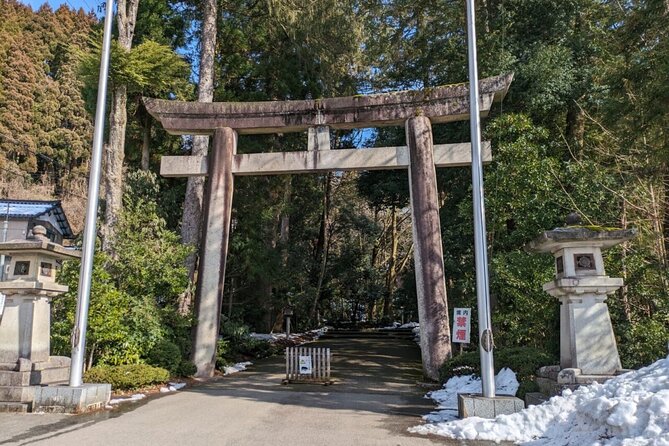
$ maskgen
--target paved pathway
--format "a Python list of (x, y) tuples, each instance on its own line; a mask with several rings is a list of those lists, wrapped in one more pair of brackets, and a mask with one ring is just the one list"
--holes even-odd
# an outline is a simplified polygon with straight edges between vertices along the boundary
[[(246, 371), (173, 393), (152, 397), (139, 403), (126, 403), (125, 407), (93, 414), (73, 416), (69, 415), (0, 414), (0, 445), (158, 445), (284, 445), (288, 446), (341, 445), (459, 445), (464, 443), (407, 433), (407, 428), (421, 422), (420, 416), (433, 409), (432, 401), (422, 398), (425, 391), (416, 385), (421, 375), (419, 352), (415, 345), (407, 341), (366, 339), (338, 339), (319, 342), (318, 346), (331, 346), (333, 353), (333, 375), (337, 383), (329, 386), (302, 384), (281, 385), (285, 364), (282, 358), (273, 358), (257, 362)], [(468, 442), (467, 445), (490, 444)]]

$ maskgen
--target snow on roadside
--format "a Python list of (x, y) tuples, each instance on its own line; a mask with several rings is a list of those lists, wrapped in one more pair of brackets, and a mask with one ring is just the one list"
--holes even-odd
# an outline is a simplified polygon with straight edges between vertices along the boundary
[(169, 385), (165, 387), (161, 387), (160, 390), (161, 393), (165, 393), (177, 391), (186, 386), (186, 383), (180, 383), (168, 382)]
[(412, 329), (412, 333), (414, 334), (414, 342), (415, 342), (420, 345), (420, 326), (418, 325)]
[[(458, 404), (457, 393), (482, 393), (482, 386), (480, 378), (473, 375), (464, 375), (450, 378), (444, 385), (442, 389), (430, 392), (425, 397), (431, 398), (438, 403), (437, 411), (432, 412), (422, 418), (429, 423), (436, 423), (454, 420), (458, 418)], [(503, 395), (515, 395), (519, 386), (515, 373), (511, 369), (503, 368), (495, 378), (496, 394)], [(422, 433), (423, 428), (428, 428), (432, 425), (425, 425), (412, 428), (412, 432)]]
[(224, 369), (224, 375), (228, 375), (236, 373), (241, 371), (246, 370), (247, 366), (252, 365), (252, 362), (246, 361), (248, 362), (245, 362), (237, 363), (232, 366), (225, 366)]
[(128, 402), (135, 402), (145, 398), (147, 396), (144, 394), (138, 393), (140, 394), (134, 394), (129, 397), (125, 398), (119, 398), (111, 399), (107, 404), (112, 406), (115, 405)]
[(399, 322), (393, 322), (393, 325), (380, 328), (382, 329), (380, 330), (388, 330), (399, 329), (414, 328), (419, 326), (420, 325), (416, 322), (410, 322), (403, 324)]
[(426, 434), (430, 433), (457, 439), (476, 440), (510, 441), (529, 446), (553, 446), (568, 445), (591, 446), (669, 446), (669, 357), (644, 368), (618, 376), (602, 384), (583, 386), (572, 392), (568, 390), (540, 405), (530, 407), (516, 414), (499, 416), (492, 420), (473, 417), (460, 420), (414, 427), (409, 431)]
[(294, 341), (298, 344), (302, 344), (314, 341), (328, 331), (329, 327), (326, 326), (318, 329), (314, 329), (304, 333), (291, 333), (287, 338), (285, 333), (257, 333), (253, 332), (249, 334), (251, 338), (268, 342), (273, 343), (287, 340)]

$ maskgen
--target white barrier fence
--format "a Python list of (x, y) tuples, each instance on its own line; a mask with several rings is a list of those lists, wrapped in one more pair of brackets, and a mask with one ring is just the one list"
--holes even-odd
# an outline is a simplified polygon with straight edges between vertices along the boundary
[(296, 382), (319, 382), (327, 385), (332, 382), (330, 378), (331, 355), (330, 348), (292, 347), (288, 347), (285, 352), (286, 362), (286, 378), (283, 383)]

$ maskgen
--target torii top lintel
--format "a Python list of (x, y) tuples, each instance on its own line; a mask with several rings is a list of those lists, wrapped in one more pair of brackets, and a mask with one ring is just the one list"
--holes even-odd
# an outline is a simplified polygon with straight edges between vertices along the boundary
[[(210, 135), (217, 128), (233, 128), (240, 134), (261, 134), (304, 131), (310, 127), (321, 125), (339, 129), (403, 125), (406, 120), (417, 115), (428, 116), (433, 123), (442, 123), (469, 119), (469, 88), (467, 83), (463, 83), (420, 90), (309, 100), (249, 102), (216, 102), (212, 103), (188, 102), (144, 98), (144, 103), (149, 113), (160, 122), (165, 129), (171, 134)], [(510, 73), (480, 80), (480, 90), (481, 115), (486, 117), (493, 102), (502, 101), (514, 76)]]

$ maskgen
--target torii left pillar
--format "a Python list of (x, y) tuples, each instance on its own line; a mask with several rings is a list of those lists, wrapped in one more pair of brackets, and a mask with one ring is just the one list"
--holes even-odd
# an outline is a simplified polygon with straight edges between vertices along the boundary
[(436, 173), (433, 155), (433, 142), (431, 122), (426, 116), (415, 116), (405, 122), (406, 139), (410, 157), (409, 175), (410, 195), (413, 225), (414, 256), (417, 298), (420, 326), (420, 342), (424, 376), (433, 380), (439, 380), (439, 369), (445, 360), (451, 357), (451, 344), (445, 280)]
[(237, 133), (231, 128), (217, 128), (214, 133), (213, 144), (208, 165), (208, 179), (204, 204), (204, 217), (200, 255), (200, 262), (195, 303), (195, 309), (198, 322), (195, 328), (193, 362), (197, 368), (196, 377), (205, 378), (213, 376), (216, 360), (216, 349), (219, 331), (227, 253), (231, 224), (231, 216), (234, 182), (232, 170), (233, 157), (237, 147)]

